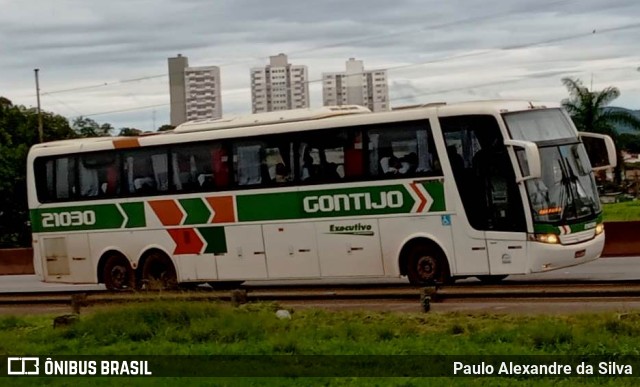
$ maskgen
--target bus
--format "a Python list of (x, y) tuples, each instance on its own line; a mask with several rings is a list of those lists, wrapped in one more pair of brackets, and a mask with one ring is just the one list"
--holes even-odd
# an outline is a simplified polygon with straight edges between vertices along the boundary
[(541, 272), (592, 261), (600, 256), (604, 243), (603, 217), (593, 171), (614, 167), (617, 158), (612, 140), (607, 136), (578, 132), (562, 106), (524, 101), (484, 101), (452, 104), (441, 103), (408, 107), (375, 113), (359, 106), (341, 106), (274, 112), (184, 123), (171, 131), (144, 136), (84, 138), (37, 144), (29, 151), (27, 179), (35, 269), (44, 282), (79, 283), (102, 283), (109, 289), (133, 289), (209, 283), (214, 286), (253, 280), (408, 277), (410, 284), (441, 283), (472, 276), (495, 282), (509, 275)]

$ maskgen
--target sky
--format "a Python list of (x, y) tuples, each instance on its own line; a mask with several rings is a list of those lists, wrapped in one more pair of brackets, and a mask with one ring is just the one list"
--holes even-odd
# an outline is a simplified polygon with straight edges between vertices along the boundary
[(36, 106), (35, 68), (39, 70), (42, 109), (73, 119), (81, 115), (103, 123), (111, 123), (115, 128), (128, 127), (149, 131), (169, 122), (169, 94), (167, 58), (181, 54), (188, 57), (190, 66), (219, 66), (221, 70), (223, 115), (239, 115), (251, 113), (250, 68), (266, 66), (269, 56), (286, 53), (291, 64), (308, 66), (311, 108), (322, 106), (321, 73), (343, 71), (349, 57), (364, 61), (365, 70), (387, 69), (391, 107), (420, 103), (499, 99), (519, 99), (559, 102), (568, 95), (561, 81), (564, 76), (578, 78), (595, 91), (612, 85), (620, 89), (622, 95), (612, 105), (640, 110), (640, 2), (636, 0), (475, 0), (271, 0), (48, 0), (0, 0), (0, 94), (16, 104)]

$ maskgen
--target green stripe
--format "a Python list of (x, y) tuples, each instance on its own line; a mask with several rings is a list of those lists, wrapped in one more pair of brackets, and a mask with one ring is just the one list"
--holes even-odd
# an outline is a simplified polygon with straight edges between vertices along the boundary
[(433, 203), (428, 211), (430, 212), (446, 211), (446, 206), (444, 190), (444, 185), (442, 181), (436, 181), (429, 181), (421, 183), (433, 199)]
[[(581, 232), (587, 230), (595, 228), (593, 227), (586, 228), (588, 224), (592, 225), (595, 223), (601, 223), (603, 220), (603, 216), (601, 212), (596, 219), (577, 223), (570, 224), (566, 224), (570, 229), (570, 233), (574, 233)], [(553, 225), (541, 223), (535, 223), (534, 226), (534, 233), (545, 233), (560, 234), (560, 230), (558, 225)]]
[(128, 218), (125, 228), (129, 228), (146, 227), (146, 222), (143, 202), (137, 202), (133, 203), (121, 203), (120, 205), (122, 209), (126, 214)]
[(105, 204), (101, 205), (93, 205), (55, 208), (47, 209), (37, 209), (31, 211), (32, 228), (34, 232), (45, 232), (68, 231), (85, 230), (116, 229), (121, 228), (125, 219), (118, 208), (115, 204)]
[(224, 227), (204, 227), (202, 228), (198, 228), (198, 230), (203, 237), (207, 243), (204, 253), (222, 254), (228, 252), (227, 250), (226, 237)]
[[(409, 213), (416, 204), (416, 193), (407, 185), (399, 184), (392, 185), (312, 190), (308, 191), (291, 191), (277, 193), (236, 195), (238, 222), (324, 218), (348, 216), (365, 216)], [(146, 227), (145, 205), (142, 201), (131, 203), (87, 205), (30, 210), (33, 232), (46, 232), (88, 230), (98, 230)], [(202, 197), (177, 200), (187, 214), (184, 225), (206, 224), (211, 216), (211, 211)], [(428, 180), (420, 183), (433, 199), (427, 202), (428, 212), (446, 211), (446, 207), (443, 182), (439, 180)], [(203, 231), (207, 233), (215, 233), (220, 231)]]
[[(238, 195), (236, 199), (238, 211), (238, 218), (240, 222), (334, 217), (397, 214), (410, 213), (415, 201), (405, 185), (398, 184), (394, 185), (318, 190), (266, 194), (244, 195)], [(444, 188), (441, 181), (429, 181), (421, 183), (433, 198), (433, 203), (427, 203), (430, 212), (445, 210)]]
[(206, 224), (211, 216), (211, 212), (204, 202), (201, 198), (192, 198), (190, 199), (183, 199), (179, 200), (180, 205), (181, 205), (187, 214), (187, 216), (183, 224), (187, 225), (202, 224)]

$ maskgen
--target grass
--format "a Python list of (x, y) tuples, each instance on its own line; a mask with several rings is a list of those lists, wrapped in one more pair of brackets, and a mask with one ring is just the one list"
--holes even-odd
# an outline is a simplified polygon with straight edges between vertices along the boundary
[(610, 221), (640, 221), (640, 200), (633, 201), (617, 203), (603, 204), (603, 214), (605, 222)]
[[(640, 351), (640, 313), (617, 314), (613, 313), (563, 316), (538, 316), (446, 313), (402, 314), (369, 312), (306, 310), (294, 311), (291, 320), (281, 320), (275, 317), (276, 304), (250, 304), (237, 308), (211, 303), (157, 302), (105, 308), (82, 316), (79, 322), (70, 327), (53, 330), (50, 317), (0, 317), (0, 355), (226, 355), (302, 355), (606, 355), (638, 355)], [(546, 378), (540, 379), (468, 378), (222, 378), (106, 378), (81, 378), (81, 385), (138, 385), (274, 385), (368, 386), (373, 385), (421, 386), (427, 383), (437, 385), (449, 384), (458, 385), (572, 385), (576, 384), (635, 385), (633, 379), (596, 377), (592, 378)], [(71, 378), (15, 379), (10, 385), (76, 385)]]

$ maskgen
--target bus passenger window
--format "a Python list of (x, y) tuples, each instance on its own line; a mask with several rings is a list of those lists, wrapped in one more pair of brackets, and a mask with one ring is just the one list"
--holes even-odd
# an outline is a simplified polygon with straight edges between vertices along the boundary
[(252, 145), (235, 145), (234, 160), (236, 183), (241, 186), (261, 184), (263, 179), (261, 156), (261, 145), (250, 144)]
[(387, 178), (396, 178), (416, 176), (441, 176), (442, 173), (428, 123), (429, 122), (421, 122), (395, 123), (391, 127), (388, 123), (368, 130), (369, 164), (369, 175)]
[(35, 173), (37, 194), (39, 201), (44, 202), (66, 201), (74, 197), (75, 191), (75, 158), (71, 157), (61, 157), (53, 159), (54, 158), (45, 159), (37, 158), (34, 165)]
[(294, 158), (293, 143), (281, 136), (267, 137), (263, 141), (246, 142), (234, 145), (234, 164), (236, 181), (238, 185), (257, 185), (270, 186), (278, 184), (282, 185), (293, 181), (292, 167)]
[(228, 150), (219, 144), (213, 145), (211, 150), (212, 166), (215, 187), (219, 188), (227, 188), (229, 185), (229, 159), (227, 151)]
[(363, 165), (362, 136), (360, 130), (342, 130), (320, 131), (307, 134), (304, 141), (299, 144), (300, 166), (300, 181), (314, 183), (323, 183), (340, 182), (346, 179), (356, 179), (363, 176)]
[(81, 155), (79, 165), (79, 189), (80, 197), (86, 198), (97, 197), (115, 197), (119, 192), (118, 164), (116, 155), (112, 153), (94, 153), (92, 154), (85, 154)]
[(152, 195), (168, 190), (168, 169), (167, 154), (164, 149), (157, 150), (146, 150), (142, 149), (126, 153), (124, 157), (124, 168), (127, 184), (128, 192), (132, 194), (145, 195)]
[(224, 172), (224, 166), (227, 162), (227, 158), (225, 155), (223, 163), (222, 148), (219, 144), (197, 144), (199, 145), (188, 144), (173, 149), (172, 156), (173, 187), (180, 192), (212, 191), (219, 188), (228, 186), (228, 169)]

